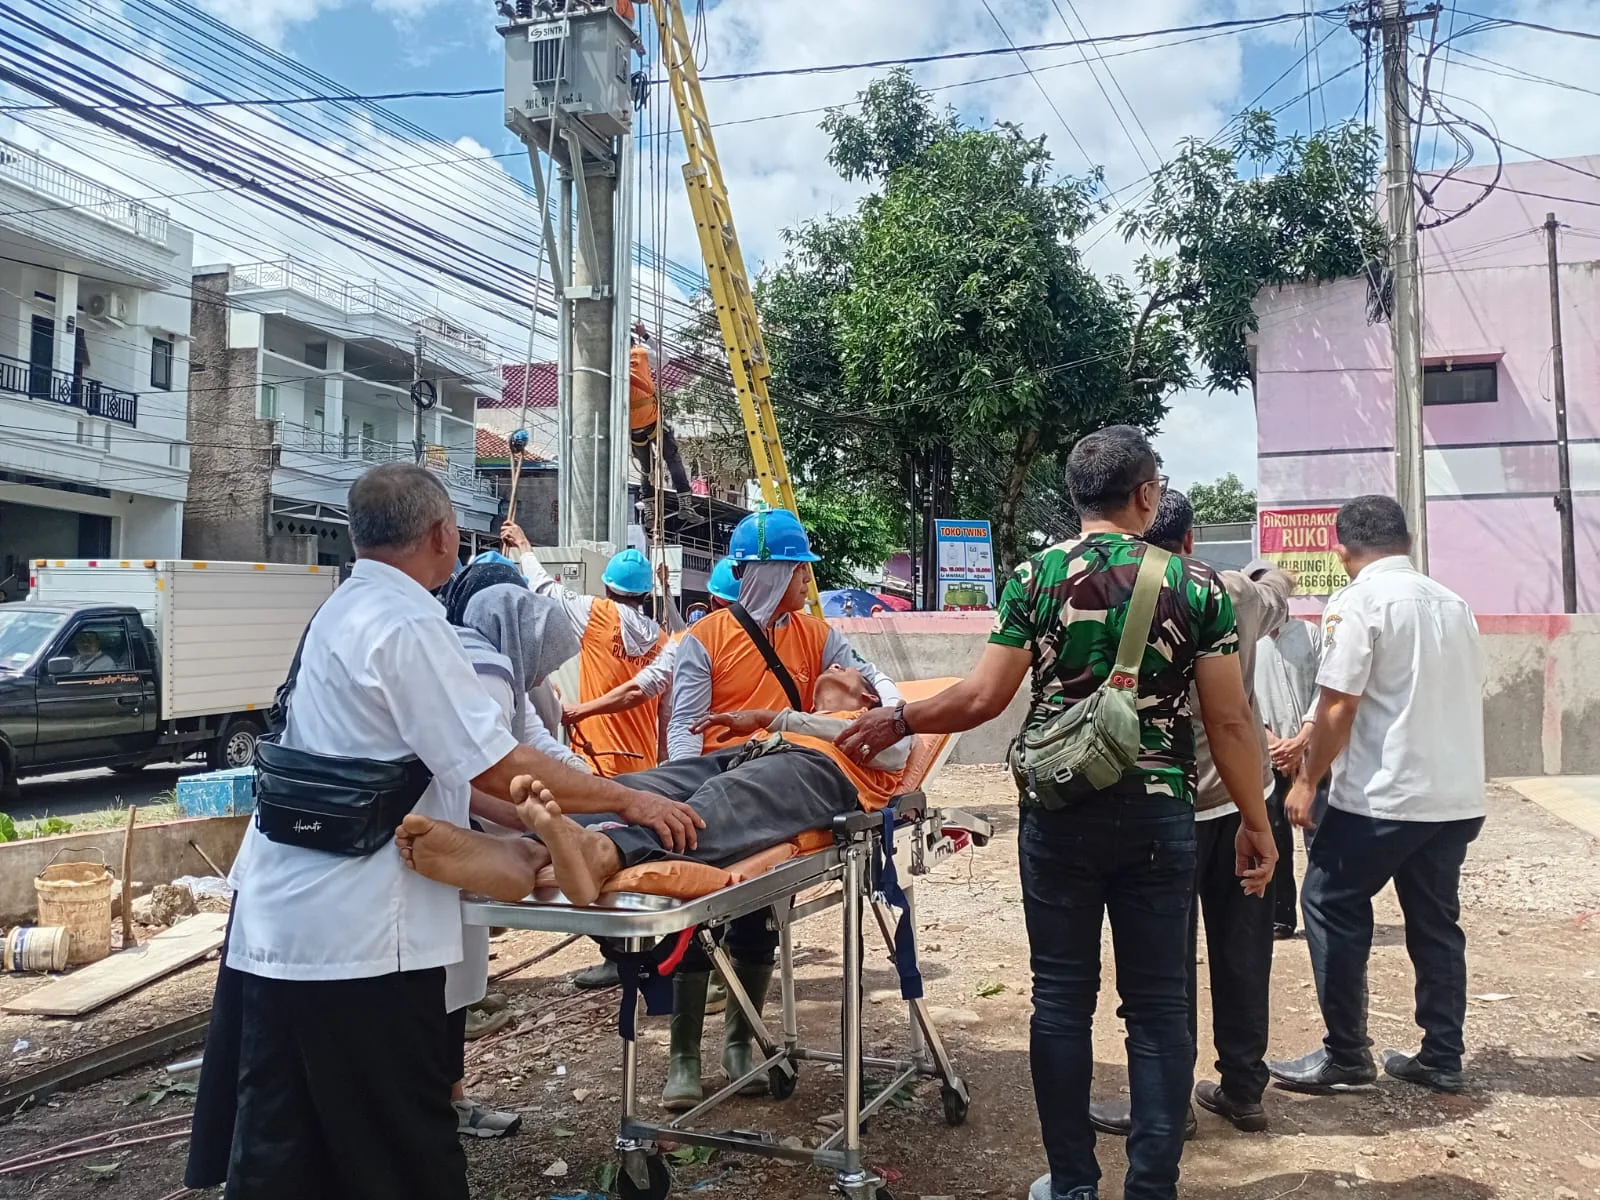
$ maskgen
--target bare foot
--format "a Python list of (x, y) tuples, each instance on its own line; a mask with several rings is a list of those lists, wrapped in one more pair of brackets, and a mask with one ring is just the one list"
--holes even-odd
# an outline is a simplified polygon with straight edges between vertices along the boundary
[(428, 878), (505, 901), (520, 901), (531, 892), (538, 869), (530, 852), (536, 848), (525, 838), (492, 836), (414, 813), (407, 815), (396, 833), (396, 844), (406, 865)]
[(565, 816), (548, 791), (541, 791), (537, 801), (529, 801), (519, 806), (519, 813), (526, 827), (538, 837), (548, 851), (558, 887), (572, 905), (581, 906), (592, 904), (599, 894), (601, 885), (620, 869), (620, 860), (613, 842), (602, 834), (583, 828)]

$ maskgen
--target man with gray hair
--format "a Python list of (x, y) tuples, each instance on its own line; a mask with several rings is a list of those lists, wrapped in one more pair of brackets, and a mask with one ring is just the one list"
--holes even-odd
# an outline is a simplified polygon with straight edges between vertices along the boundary
[[(351, 574), (314, 616), (279, 701), (286, 720), (278, 739), (258, 756), (257, 820), (248, 832), (229, 880), (237, 891), (224, 961), (238, 990), (231, 1029), (216, 1015), (207, 1045), (219, 1047), (216, 1071), (231, 1078), (202, 1079), (202, 1100), (234, 1093), (237, 1104), (226, 1171), (228, 1200), (467, 1200), (466, 1163), (457, 1138), (446, 1018), (445, 969), (464, 957), (458, 890), (407, 870), (385, 825), (411, 812), (465, 827), (474, 787), (499, 808), (484, 815), (511, 828), (523, 825), (513, 800), (527, 801), (539, 782), (570, 812), (610, 812), (653, 830), (673, 849), (692, 849), (699, 820), (687, 806), (573, 770), (516, 740), (499, 703), (486, 691), (432, 591), (451, 578), (460, 539), (449, 495), (433, 474), (420, 466), (389, 464), (369, 470), (349, 490), (350, 528), (358, 559)], [(215, 1184), (216, 1144), (226, 1123), (206, 1120), (212, 1146), (191, 1146), (190, 1185)], [(291, 822), (274, 816), (307, 792), (335, 799)], [(408, 785), (352, 783), (404, 768)], [(338, 831), (351, 820), (372, 833), (340, 841)], [(302, 781), (278, 775), (273, 756), (301, 771)], [(236, 1072), (225, 1048), (237, 1048)]]

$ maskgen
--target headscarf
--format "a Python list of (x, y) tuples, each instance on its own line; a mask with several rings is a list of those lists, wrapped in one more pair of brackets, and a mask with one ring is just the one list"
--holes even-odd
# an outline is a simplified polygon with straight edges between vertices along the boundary
[(508, 582), (477, 589), (464, 604), (463, 624), (481, 635), (510, 662), (516, 708), (514, 728), (523, 728), (530, 690), (551, 676), (560, 666), (579, 652), (580, 642), (557, 601), (530, 591), (524, 582)]
[(458, 573), (442, 590), (439, 597), (446, 607), (446, 616), (452, 625), (461, 626), (466, 624), (465, 612), (470, 602), (478, 592), (490, 587), (506, 584), (515, 584), (526, 590), (529, 584), (515, 566), (491, 561), (474, 561)]
[(743, 564), (738, 601), (755, 621), (758, 627), (764, 630), (769, 628), (799, 564), (786, 561), (750, 561)]

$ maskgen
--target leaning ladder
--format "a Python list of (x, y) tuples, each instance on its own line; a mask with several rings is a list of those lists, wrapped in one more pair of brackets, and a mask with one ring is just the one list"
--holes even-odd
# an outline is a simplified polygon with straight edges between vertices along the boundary
[[(766, 505), (797, 512), (796, 500), (768, 390), (771, 371), (705, 103), (691, 38), (679, 0), (653, 0), (664, 69), (669, 80), (687, 151), (684, 176), (718, 320), (754, 466)], [(822, 615), (814, 580), (809, 591), (812, 613)]]

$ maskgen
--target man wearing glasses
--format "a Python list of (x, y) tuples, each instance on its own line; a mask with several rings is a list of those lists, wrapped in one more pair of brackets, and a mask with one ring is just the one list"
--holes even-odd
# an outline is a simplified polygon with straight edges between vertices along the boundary
[[(1049, 1174), (1032, 1185), (1031, 1200), (1097, 1200), (1100, 1174), (1088, 1106), (1093, 1063), (1092, 1021), (1099, 992), (1102, 914), (1109, 913), (1127, 1042), (1131, 1111), (1125, 1200), (1175, 1200), (1194, 1063), (1187, 1013), (1188, 917), (1197, 857), (1194, 809), (1196, 758), (1188, 692), (1197, 689), (1214, 762), (1242, 817), (1235, 855), (1243, 889), (1258, 896), (1268, 887), (1277, 855), (1261, 787), (1263, 767), (1256, 725), (1243, 683), (1233, 605), (1214, 571), (1195, 560), (1174, 556), (1167, 565), (1139, 669), (1137, 692), (1141, 752), (1136, 765), (1113, 786), (1065, 801), (1046, 783), (1022, 792), (1018, 852), (1034, 985), (1030, 1059)], [(1002, 592), (991, 642), (970, 677), (931, 699), (865, 714), (838, 740), (847, 753), (868, 758), (907, 732), (956, 732), (999, 716), (1032, 670), (1031, 728), (1092, 695), (1109, 675), (1147, 544), (1142, 537), (1155, 517), (1167, 483), (1142, 432), (1118, 425), (1084, 437), (1070, 454), (1066, 474), (1083, 535), (1037, 554), (1018, 567)]]

